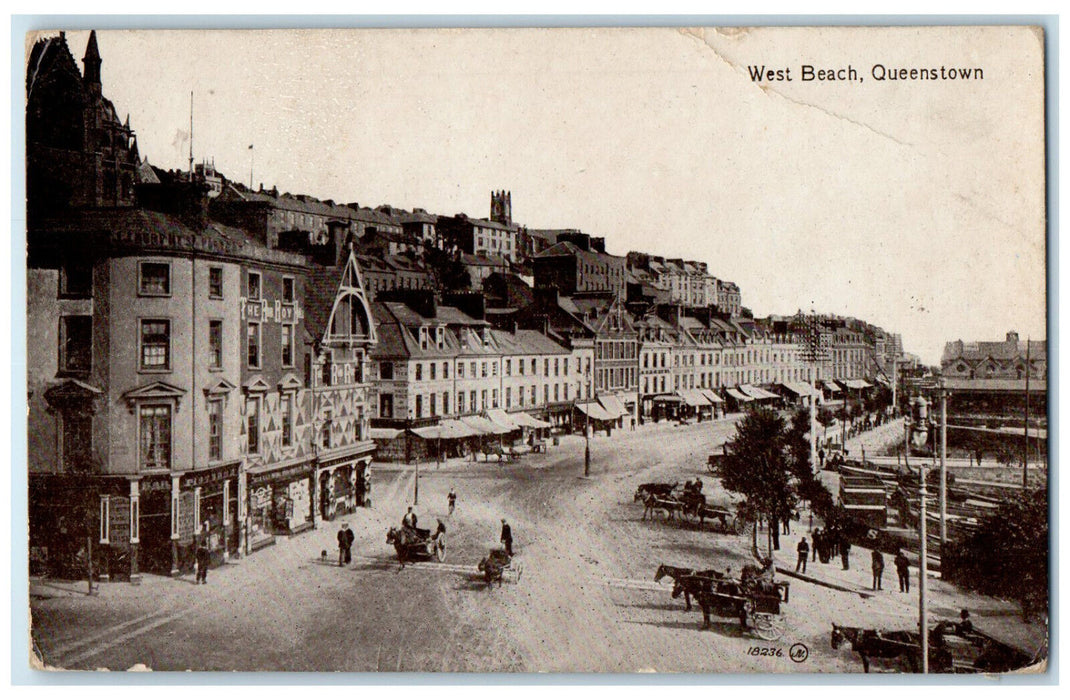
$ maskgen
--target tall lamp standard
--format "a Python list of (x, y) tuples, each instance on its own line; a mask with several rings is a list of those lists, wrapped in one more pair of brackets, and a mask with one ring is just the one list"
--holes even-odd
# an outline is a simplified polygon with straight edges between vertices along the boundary
[(584, 373), (587, 388), (586, 397), (588, 401), (588, 411), (585, 411), (585, 445), (584, 476), (589, 478), (590, 470), (590, 418), (589, 414), (591, 394), (591, 369), (589, 363)]

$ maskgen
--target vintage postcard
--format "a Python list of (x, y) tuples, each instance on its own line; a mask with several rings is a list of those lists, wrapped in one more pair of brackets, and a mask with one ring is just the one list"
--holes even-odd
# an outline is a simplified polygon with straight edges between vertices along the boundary
[(26, 445), (30, 666), (33, 670), (710, 673), (1041, 673), (1047, 668), (1049, 611), (1046, 236), (1045, 30), (1031, 26), (113, 31), (39, 31), (25, 39), (26, 267)]

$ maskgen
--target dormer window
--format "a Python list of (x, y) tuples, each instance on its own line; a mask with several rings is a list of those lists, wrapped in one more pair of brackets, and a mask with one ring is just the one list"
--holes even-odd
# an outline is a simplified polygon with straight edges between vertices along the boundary
[(419, 330), (419, 342), (422, 350), (428, 350), (428, 329), (425, 327), (421, 327)]
[(436, 346), (441, 350), (444, 346), (444, 328), (440, 326), (435, 328), (435, 336)]

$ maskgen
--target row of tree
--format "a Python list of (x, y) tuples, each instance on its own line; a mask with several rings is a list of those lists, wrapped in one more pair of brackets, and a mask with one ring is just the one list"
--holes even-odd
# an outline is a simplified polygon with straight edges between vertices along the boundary
[[(750, 411), (737, 425), (736, 435), (725, 445), (725, 456), (719, 463), (719, 476), (725, 488), (744, 497), (739, 509), (754, 522), (753, 535), (755, 552), (759, 520), (767, 523), (768, 555), (779, 548), (779, 524), (792, 515), (803, 501), (809, 502), (812, 512), (824, 520), (826, 525), (837, 521), (847, 525), (849, 518), (810, 468), (809, 417), (806, 409), (801, 409), (788, 418), (771, 409), (760, 407)], [(998, 511), (982, 521), (975, 534), (960, 542), (950, 543), (941, 554), (944, 577), (982, 593), (1019, 601), (1025, 618), (1042, 614), (1047, 610), (1049, 585), (1049, 504), (1046, 489), (1022, 493), (1005, 501)]]

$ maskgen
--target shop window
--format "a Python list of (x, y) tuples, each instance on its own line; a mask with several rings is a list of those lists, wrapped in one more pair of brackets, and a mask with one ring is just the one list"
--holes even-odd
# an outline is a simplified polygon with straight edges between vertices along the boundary
[(379, 394), (379, 418), (392, 418), (394, 411), (394, 398), (392, 394)]
[(142, 470), (169, 470), (171, 465), (171, 407), (166, 405), (157, 405), (153, 406), (141, 406), (139, 410), (140, 456), (140, 466)]
[(59, 366), (62, 372), (81, 373), (87, 373), (91, 370), (92, 358), (92, 316), (65, 316), (60, 318), (60, 355)]
[(110, 497), (106, 495), (100, 496), (100, 544), (109, 544), (110, 540)]
[(170, 370), (170, 321), (161, 319), (141, 320), (141, 370)]
[(170, 296), (171, 292), (170, 276), (171, 268), (169, 263), (158, 263), (142, 262), (139, 266), (139, 294), (145, 296)]

